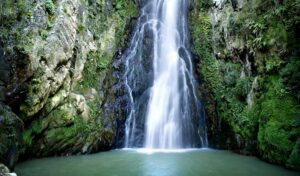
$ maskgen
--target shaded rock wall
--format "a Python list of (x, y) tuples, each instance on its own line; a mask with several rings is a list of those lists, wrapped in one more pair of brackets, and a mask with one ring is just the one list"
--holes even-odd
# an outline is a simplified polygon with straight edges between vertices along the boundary
[(299, 169), (300, 164), (299, 141), (300, 132), (299, 119), (299, 75), (300, 71), (299, 56), (299, 34), (295, 31), (299, 31), (299, 1), (282, 1), (264, 0), (248, 1), (225, 0), (221, 1), (195, 1), (195, 7), (191, 12), (190, 19), (194, 54), (199, 57), (198, 72), (203, 81), (201, 89), (205, 103), (209, 124), (209, 138), (211, 147), (231, 149), (241, 153), (258, 155), (263, 159), (270, 162), (284, 165), (290, 168)]
[(24, 130), (24, 126), (23, 122), (18, 116), (13, 113), (9, 107), (0, 103), (0, 137), (1, 141), (0, 146), (0, 160), (6, 165), (13, 170), (18, 158), (18, 148), (20, 147), (21, 143), (21, 134)]
[[(109, 93), (115, 81), (111, 73), (111, 64), (117, 50), (125, 45), (127, 28), (132, 18), (138, 15), (137, 6), (134, 1), (118, 1), (102, 0), (98, 1), (88, 0), (40, 0), (36, 1), (30, 0), (24, 0), (10, 1), (6, 0), (1, 3), (1, 17), (0, 54), (0, 91), (0, 101), (11, 108), (1, 107), (1, 119), (15, 119), (9, 115), (2, 113), (3, 110), (16, 114), (15, 118), (20, 120), (25, 127), (19, 140), (16, 142), (22, 158), (58, 155), (66, 155), (80, 153), (87, 153), (110, 149), (113, 146), (117, 128), (115, 120), (104, 113), (104, 102), (108, 99), (113, 99), (115, 94)], [(5, 130), (13, 126), (3, 121), (0, 130)], [(10, 141), (1, 135), (1, 146), (11, 148), (9, 144), (5, 145), (3, 141)], [(6, 150), (0, 149), (1, 162), (3, 162), (2, 155)], [(7, 131), (8, 135), (21, 134), (14, 132)]]

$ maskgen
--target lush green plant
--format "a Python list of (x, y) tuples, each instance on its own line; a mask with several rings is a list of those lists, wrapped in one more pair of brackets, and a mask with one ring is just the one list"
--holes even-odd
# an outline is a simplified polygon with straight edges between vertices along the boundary
[(287, 94), (285, 90), (285, 86), (281, 82), (278, 77), (271, 77), (265, 81), (267, 81), (266, 87), (267, 91), (261, 101), (260, 126), (258, 138), (259, 144), (258, 146), (261, 152), (262, 156), (272, 162), (284, 164), (288, 159), (291, 153), (297, 139), (297, 135), (299, 135), (299, 127), (295, 126), (297, 117), (300, 112), (299, 108), (295, 101), (289, 96)]
[(51, 15), (53, 15), (55, 12), (55, 6), (52, 0), (46, 0), (45, 3), (45, 8), (47, 12)]
[(204, 0), (206, 1), (201, 0), (200, 0), (193, 1), (196, 3), (196, 7), (200, 7), (206, 10), (212, 7), (214, 3), (213, 0)]
[(286, 88), (289, 93), (294, 96), (298, 99), (299, 102), (300, 98), (300, 82), (299, 84), (300, 76), (300, 61), (298, 57), (294, 57), (296, 58), (292, 58), (290, 62), (281, 70), (280, 74), (282, 78), (283, 83), (286, 85)]
[[(299, 151), (299, 110), (300, 89), (299, 34), (299, 15), (300, 0), (290, 0), (284, 1), (262, 0), (246, 1), (242, 9), (234, 9), (232, 4), (226, 2), (222, 10), (218, 11), (219, 20), (213, 28), (208, 13), (208, 7), (196, 0), (196, 9), (191, 12), (191, 30), (193, 41), (193, 52), (200, 57), (200, 67), (206, 91), (213, 95), (214, 103), (205, 104), (210, 113), (214, 108), (216, 117), (227, 123), (234, 133), (240, 137), (242, 141), (258, 141), (257, 148), (262, 158), (275, 163), (285, 164), (295, 169), (299, 169), (299, 161), (297, 152)], [(242, 78), (240, 73), (245, 65), (245, 57), (249, 58), (251, 71)], [(247, 100), (251, 91), (252, 103), (248, 104)], [(253, 85), (254, 77), (257, 77), (257, 85)], [(216, 57), (211, 53), (215, 52)]]
[(19, 141), (18, 135), (22, 130), (23, 126), (23, 122), (13, 113), (8, 108), (4, 106), (0, 103), (0, 116), (1, 120), (0, 125), (0, 162), (3, 161), (4, 158), (2, 158), (6, 152), (10, 149), (11, 145), (18, 145)]

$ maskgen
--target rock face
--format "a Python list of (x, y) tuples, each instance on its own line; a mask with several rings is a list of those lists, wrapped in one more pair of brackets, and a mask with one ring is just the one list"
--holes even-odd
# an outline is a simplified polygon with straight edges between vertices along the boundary
[(18, 158), (18, 147), (20, 146), (21, 140), (21, 133), (24, 129), (24, 125), (21, 119), (14, 114), (9, 107), (0, 103), (0, 142), (1, 140), (0, 147), (0, 157), (1, 163), (3, 163), (9, 167), (12, 171), (14, 168), (14, 166)]
[(10, 170), (4, 165), (0, 163), (0, 176), (18, 176), (14, 173), (10, 173)]
[(223, 0), (225, 1), (195, 1), (195, 7), (190, 14), (194, 54), (199, 57), (198, 73), (203, 80), (201, 89), (205, 103), (209, 124), (209, 138), (211, 147), (231, 149), (241, 153), (258, 155), (263, 159), (270, 162), (284, 165), (290, 168), (299, 170), (300, 163), (299, 142), (300, 138), (299, 113), (299, 80), (300, 71), (299, 54), (299, 36), (296, 32), (300, 29), (297, 20), (299, 16), (299, 2), (289, 1), (275, 1), (271, 0), (255, 1)]
[[(17, 0), (13, 1), (5, 0), (1, 2), (0, 19), (1, 23), (0, 34), (0, 162), (6, 164), (12, 171), (19, 156), (22, 158), (87, 153), (110, 149), (114, 146), (116, 138), (124, 136), (125, 113), (127, 109), (126, 101), (122, 98), (125, 94), (119, 80), (124, 71), (119, 56), (126, 44), (134, 17), (138, 16), (137, 9), (145, 0), (87, 0)], [(252, 1), (248, 0), (225, 0), (211, 1), (193, 0), (193, 8), (190, 14), (190, 25), (193, 42), (192, 46), (198, 75), (209, 124), (209, 138), (211, 147), (231, 149), (241, 153), (258, 155), (263, 159), (273, 163), (281, 164), (293, 169), (300, 169), (300, 148), (299, 102), (300, 98), (299, 25), (299, 1), (263, 0)]]
[[(89, 153), (112, 148), (116, 133), (116, 120), (112, 117), (105, 114), (104, 102), (115, 98), (111, 90), (115, 81), (111, 74), (111, 62), (119, 47), (123, 47), (125, 43), (127, 27), (132, 18), (138, 15), (134, 1), (118, 1), (102, 0), (98, 1), (68, 0), (57, 1), (53, 0), (41, 0), (35, 1), (25, 0), (15, 2), (3, 1), (3, 10), (0, 14), (0, 19), (4, 22), (0, 37), (0, 99), (1, 103), (0, 110), (0, 130), (6, 133), (1, 133), (0, 160), (10, 167), (14, 167), (7, 161), (6, 154), (15, 148), (19, 150), (22, 158), (58, 155), (66, 155), (80, 153)], [(2, 141), (9, 142), (5, 145)], [(19, 151), (14, 151), (17, 155)]]

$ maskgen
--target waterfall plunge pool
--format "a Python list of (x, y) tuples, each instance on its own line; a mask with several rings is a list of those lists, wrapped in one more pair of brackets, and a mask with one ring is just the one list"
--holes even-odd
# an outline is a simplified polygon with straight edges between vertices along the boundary
[(281, 167), (269, 164), (262, 161), (255, 157), (245, 156), (240, 155), (227, 151), (204, 149), (176, 150), (166, 150), (128, 149), (124, 149), (122, 150), (116, 150), (90, 155), (81, 156), (59, 157), (48, 158), (31, 160), (18, 164), (16, 168), (16, 173), (20, 176), (230, 176), (234, 175), (249, 176), (277, 176), (299, 175), (299, 172), (292, 172)]

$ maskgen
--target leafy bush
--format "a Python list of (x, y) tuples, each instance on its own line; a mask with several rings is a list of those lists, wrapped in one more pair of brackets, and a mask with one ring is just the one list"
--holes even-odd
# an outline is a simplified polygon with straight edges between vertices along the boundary
[(300, 81), (299, 83), (300, 77), (300, 61), (298, 57), (296, 57), (291, 59), (290, 63), (289, 63), (281, 70), (280, 74), (282, 78), (283, 83), (286, 85), (287, 90), (299, 100), (300, 100)]
[(299, 130), (299, 126), (295, 126), (298, 116), (300, 112), (299, 108), (293, 98), (288, 95), (285, 90), (285, 86), (283, 85), (278, 77), (270, 77), (266, 80), (266, 84), (265, 86), (267, 90), (264, 97), (261, 100), (260, 126), (258, 136), (258, 147), (263, 158), (267, 159), (272, 162), (277, 163), (285, 164), (289, 157), (295, 144)]
[(47, 12), (51, 15), (55, 14), (55, 6), (52, 0), (46, 0), (45, 3), (45, 8)]
[[(274, 163), (284, 164), (295, 169), (299, 168), (300, 108), (299, 104), (300, 100), (300, 64), (299, 57), (300, 53), (299, 32), (300, 0), (275, 1), (271, 0), (255, 0), (244, 2), (243, 9), (236, 9), (227, 1), (222, 9), (218, 10), (217, 20), (214, 27), (208, 15), (208, 6), (204, 5), (200, 1), (196, 1), (196, 10), (191, 12), (191, 32), (193, 40), (193, 52), (200, 57), (200, 67), (206, 90), (205, 91), (214, 96), (208, 101), (216, 103), (205, 104), (210, 113), (214, 109), (216, 113), (209, 117), (216, 121), (220, 120), (228, 124), (234, 133), (233, 137), (237, 135), (241, 137), (241, 141), (258, 141), (257, 148), (262, 158)], [(245, 55), (249, 58), (251, 71), (244, 77), (240, 77), (241, 68), (247, 66), (243, 62)], [(250, 106), (247, 101), (255, 77), (258, 77), (258, 87), (251, 92), (254, 103)], [(223, 129), (226, 134), (227, 129)]]

